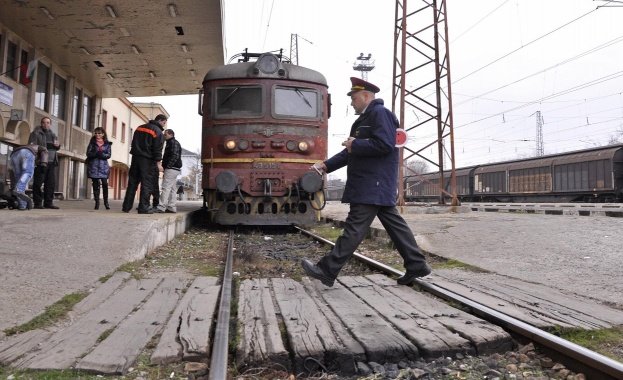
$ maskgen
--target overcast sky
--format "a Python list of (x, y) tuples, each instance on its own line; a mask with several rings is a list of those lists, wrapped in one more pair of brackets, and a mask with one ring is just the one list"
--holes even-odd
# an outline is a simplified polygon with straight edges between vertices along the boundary
[[(484, 0), (473, 1), (447, 0), (453, 100), (456, 161), (457, 167), (534, 156), (536, 149), (536, 112), (540, 111), (543, 118), (544, 152), (548, 154), (604, 145), (612, 138), (623, 140), (623, 3), (618, 7), (600, 7), (608, 1), (576, 0)], [(337, 153), (355, 118), (346, 93), (350, 86), (349, 76), (360, 76), (352, 67), (358, 54), (371, 53), (376, 67), (369, 73), (368, 80), (381, 88), (380, 96), (391, 109), (394, 19), (395, 3), (387, 0), (312, 1), (294, 0), (224, 0), (226, 59), (246, 49), (255, 52), (283, 50), (289, 56), (291, 34), (298, 34), (299, 64), (322, 72), (327, 78), (333, 102), (332, 117), (329, 121), (329, 156)], [(161, 102), (171, 115), (169, 125), (185, 148), (195, 152), (200, 148), (201, 121), (197, 113), (197, 96), (136, 98), (132, 100)], [(433, 140), (429, 131), (416, 129), (410, 135), (409, 147), (427, 145)], [(406, 109), (412, 120), (407, 120), (407, 126), (415, 122), (413, 111)], [(411, 0), (409, 6), (422, 5), (421, 1)], [(408, 25), (408, 30), (418, 30), (421, 25)], [(429, 154), (436, 154), (431, 147)]]

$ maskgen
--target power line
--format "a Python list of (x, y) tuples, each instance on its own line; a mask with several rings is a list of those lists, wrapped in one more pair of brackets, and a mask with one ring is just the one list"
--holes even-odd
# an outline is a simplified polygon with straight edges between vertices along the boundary
[(563, 65), (585, 56), (593, 53), (602, 49), (623, 41), (623, 36), (619, 36), (619, 37), (585, 51), (579, 54), (559, 62), (553, 65), (541, 70), (523, 77), (514, 81), (472, 97), (471, 99), (467, 99), (455, 105), (457, 107), (474, 99), (477, 99), (488, 94), (518, 83), (522, 81)]
[(552, 30), (551, 31), (532, 40), (526, 44), (521, 46), (481, 67), (462, 77), (456, 80), (454, 80), (452, 84), (455, 84), (465, 79), (491, 65), (503, 59), (532, 44), (567, 26), (596, 11), (598, 9), (594, 9), (562, 25)]
[(511, 0), (506, 0), (501, 4), (481, 18), (456, 37), (449, 42), (456, 42), (456, 41), (487, 18), (492, 14), (503, 6)]
[(570, 88), (527, 103), (498, 113), (493, 115), (470, 122), (459, 126), (455, 127), (455, 129), (479, 122), (497, 116), (499, 116), (512, 111), (523, 108), (529, 105), (536, 104), (544, 100), (546, 100), (570, 93), (576, 91), (617, 78), (623, 76), (623, 71), (619, 71), (596, 79)]

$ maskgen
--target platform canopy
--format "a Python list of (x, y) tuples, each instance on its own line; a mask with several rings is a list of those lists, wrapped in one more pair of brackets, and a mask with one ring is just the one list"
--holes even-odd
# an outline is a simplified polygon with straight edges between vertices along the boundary
[(35, 57), (47, 57), (71, 77), (75, 77), (80, 83), (102, 97), (151, 96), (197, 93), (206, 72), (211, 68), (224, 63), (221, 0), (171, 0), (167, 1), (119, 0), (69, 0), (63, 1), (29, 0), (0, 0), (0, 21), (7, 29), (33, 45), (36, 51)]

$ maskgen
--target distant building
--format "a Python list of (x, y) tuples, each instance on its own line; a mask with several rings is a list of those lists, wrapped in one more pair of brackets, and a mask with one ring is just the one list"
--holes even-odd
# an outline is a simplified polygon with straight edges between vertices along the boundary
[(202, 199), (201, 176), (202, 171), (201, 168), (201, 156), (197, 153), (192, 152), (182, 147), (182, 159), (183, 165), (180, 179), (178, 179), (178, 187), (183, 186), (184, 194), (181, 199), (188, 200), (198, 200)]

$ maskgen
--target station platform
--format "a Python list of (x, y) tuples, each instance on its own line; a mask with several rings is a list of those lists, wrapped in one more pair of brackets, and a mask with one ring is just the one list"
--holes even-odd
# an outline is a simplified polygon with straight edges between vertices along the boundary
[(102, 277), (110, 274), (122, 264), (142, 258), (149, 252), (171, 240), (190, 226), (193, 212), (201, 208), (201, 202), (177, 202), (178, 213), (152, 214), (139, 214), (134, 210), (128, 214), (121, 211), (121, 201), (110, 201), (111, 209), (106, 211), (102, 204), (100, 210), (93, 210), (94, 202), (90, 200), (55, 201), (60, 209), (36, 209), (25, 211), (4, 209), (0, 210), (0, 320), (0, 332), (6, 328), (25, 323), (44, 311), (45, 307), (57, 301), (67, 294), (82, 290)]

